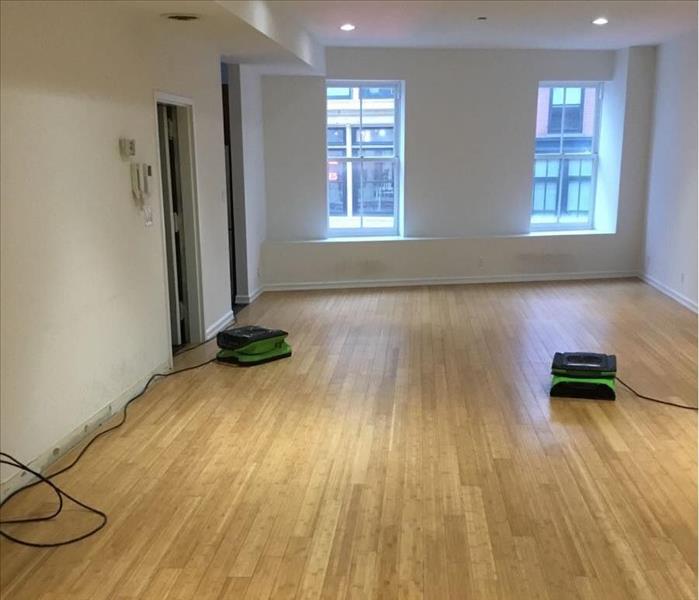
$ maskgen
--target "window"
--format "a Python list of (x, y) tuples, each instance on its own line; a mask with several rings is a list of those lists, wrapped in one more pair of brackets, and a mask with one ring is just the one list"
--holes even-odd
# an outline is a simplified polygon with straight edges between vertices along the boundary
[(335, 99), (352, 99), (352, 89), (348, 87), (328, 87), (327, 92), (327, 97)]
[[(584, 95), (582, 92), (582, 88), (576, 87), (565, 88), (561, 87), (550, 88), (549, 98), (550, 102), (548, 129), (549, 133), (560, 133), (562, 125), (565, 133), (582, 133), (582, 120)], [(565, 111), (565, 122), (563, 125), (563, 117)]]
[(327, 151), (328, 157), (340, 157), (344, 156), (346, 141), (346, 130), (342, 127), (327, 127)]
[(400, 82), (332, 82), (327, 84), (327, 191), (329, 234), (353, 236), (364, 235), (397, 235), (399, 220), (399, 194), (401, 171), (400, 148)]
[(360, 88), (360, 97), (363, 99), (387, 99), (395, 97), (394, 88), (389, 86), (385, 86), (373, 87), (364, 86)]
[(532, 229), (578, 229), (591, 227), (594, 208), (594, 195), (597, 164), (597, 136), (602, 93), (602, 84), (540, 84), (538, 92), (535, 149), (533, 176), (531, 222)]

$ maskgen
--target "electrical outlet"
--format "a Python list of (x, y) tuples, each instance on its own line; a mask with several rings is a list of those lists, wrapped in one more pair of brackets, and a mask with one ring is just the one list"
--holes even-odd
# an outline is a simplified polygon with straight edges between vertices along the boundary
[(479, 257), (478, 260), (478, 266), (479, 270), (482, 270), (484, 266), (484, 259), (481, 257)]

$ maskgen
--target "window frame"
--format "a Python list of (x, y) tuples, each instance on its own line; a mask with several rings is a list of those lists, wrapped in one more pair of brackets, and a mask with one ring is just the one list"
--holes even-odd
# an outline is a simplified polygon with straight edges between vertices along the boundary
[[(357, 96), (360, 103), (374, 98), (362, 98), (362, 87), (393, 87), (395, 91), (394, 103), (393, 148), (393, 156), (354, 156), (336, 157), (328, 155), (328, 145), (326, 141), (326, 157), (325, 170), (326, 191), (325, 198), (326, 230), (328, 238), (396, 237), (401, 236), (403, 186), (403, 112), (404, 80), (345, 80), (327, 79), (325, 83), (325, 89), (332, 87), (340, 87), (359, 88)], [(394, 224), (393, 228), (368, 228), (364, 227), (354, 228), (331, 228), (330, 223), (329, 186), (330, 182), (327, 175), (328, 164), (331, 160), (340, 163), (355, 163), (360, 165), (364, 162), (393, 162), (394, 206), (393, 218)], [(356, 126), (350, 126), (350, 139), (354, 127), (362, 128), (360, 110), (360, 124)], [(326, 93), (326, 111), (325, 118), (327, 131), (327, 90)]]
[[(537, 95), (542, 87), (552, 89), (558, 87), (566, 88), (571, 87), (578, 87), (585, 88), (594, 87), (597, 91), (591, 152), (564, 152), (563, 148), (566, 135), (564, 131), (565, 115), (565, 104), (561, 116), (561, 131), (558, 135), (559, 143), (559, 153), (536, 153), (536, 130), (534, 136), (534, 151), (529, 200), (529, 229), (534, 232), (547, 231), (568, 231), (589, 230), (593, 228), (596, 205), (597, 177), (599, 158), (599, 136), (601, 124), (601, 115), (604, 93), (604, 81), (558, 81), (540, 81), (537, 86)], [(564, 169), (564, 161), (572, 159), (592, 159), (592, 171), (590, 188), (592, 196), (590, 209), (587, 221), (578, 223), (560, 222), (560, 216), (562, 211), (563, 189), (562, 185)], [(536, 180), (534, 167), (537, 160), (559, 160), (559, 174), (557, 212), (557, 221), (553, 223), (535, 223), (531, 221), (533, 214), (533, 203), (534, 187)], [(584, 107), (584, 96), (581, 100), (581, 106)], [(569, 138), (575, 138), (577, 134), (573, 133)], [(549, 108), (552, 100), (549, 99)], [(581, 119), (585, 117), (583, 112)], [(536, 123), (536, 115), (534, 121)]]
[[(581, 96), (579, 104), (570, 104), (566, 103), (566, 94), (565, 89), (579, 87), (574, 85), (569, 85), (564, 87), (560, 85), (564, 91), (563, 105), (554, 103), (554, 94), (550, 92), (549, 97), (548, 120), (550, 133), (550, 126), (554, 109), (560, 109), (561, 111), (560, 131), (551, 133), (558, 133), (559, 135), (572, 134), (581, 134), (582, 132), (585, 106), (585, 95), (581, 86)], [(580, 112), (580, 131), (575, 131), (565, 132), (565, 125), (563, 117), (567, 106), (576, 106)], [(553, 90), (560, 86), (554, 86), (556, 87), (549, 87), (550, 90)]]

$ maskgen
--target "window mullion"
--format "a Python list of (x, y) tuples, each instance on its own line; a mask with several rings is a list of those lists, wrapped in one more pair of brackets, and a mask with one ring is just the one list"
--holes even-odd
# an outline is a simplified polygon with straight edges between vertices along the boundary
[(352, 148), (352, 137), (351, 139), (352, 130), (351, 125), (345, 124), (345, 154), (347, 158), (344, 159), (345, 167), (345, 194), (347, 206), (346, 207), (346, 217), (353, 217), (353, 188), (352, 186), (353, 176), (351, 169), (347, 169), (348, 163), (351, 164)]
[(363, 161), (364, 157), (363, 139), (364, 135), (363, 118), (363, 110), (364, 106), (363, 93), (364, 86), (359, 86), (358, 90), (359, 96), (359, 127), (358, 131), (359, 147), (359, 176), (358, 197), (360, 221), (360, 229), (364, 229), (364, 203), (363, 199), (364, 193), (364, 169), (364, 165)]
[(566, 89), (563, 87), (563, 103), (561, 113), (561, 120), (559, 144), (560, 155), (561, 157), (559, 161), (559, 180), (557, 194), (556, 219), (556, 224), (560, 223), (563, 199), (563, 172), (565, 163), (564, 144), (565, 119), (566, 115)]

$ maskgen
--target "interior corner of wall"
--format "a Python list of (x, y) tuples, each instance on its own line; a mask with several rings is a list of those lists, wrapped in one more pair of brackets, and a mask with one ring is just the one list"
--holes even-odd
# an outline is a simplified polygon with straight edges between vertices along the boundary
[(598, 152), (599, 156), (596, 185), (596, 196), (594, 220), (594, 230), (606, 233), (616, 233), (620, 198), (626, 124), (627, 92), (627, 85), (629, 62), (629, 47), (615, 51), (615, 62), (613, 79), (605, 83), (600, 123)]

